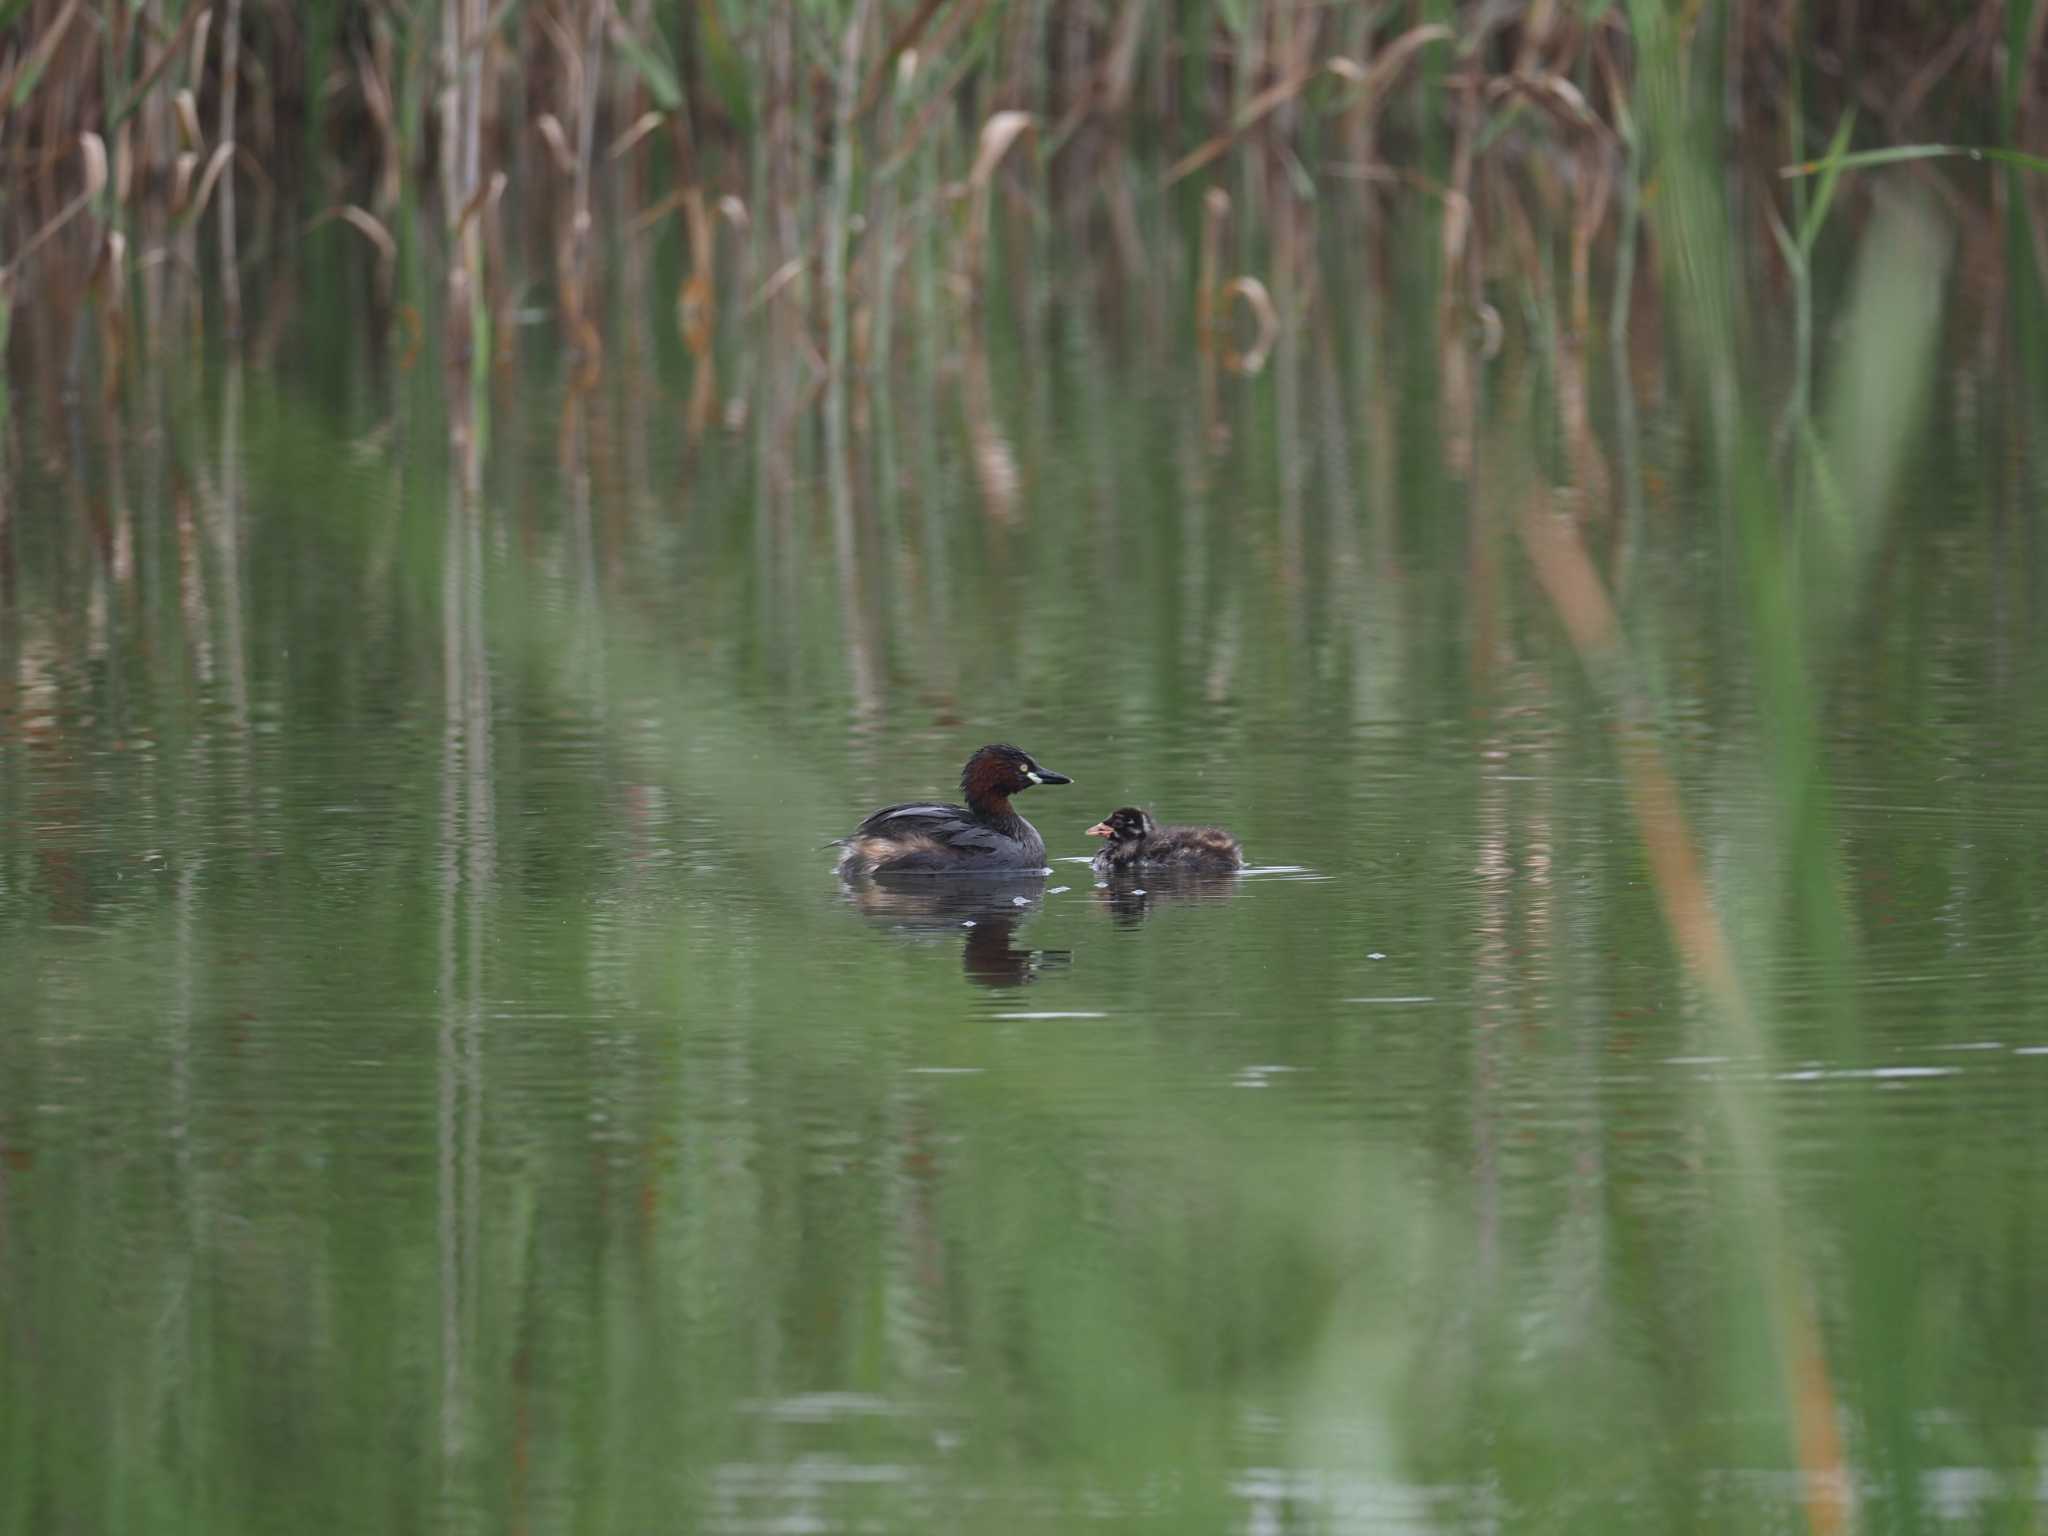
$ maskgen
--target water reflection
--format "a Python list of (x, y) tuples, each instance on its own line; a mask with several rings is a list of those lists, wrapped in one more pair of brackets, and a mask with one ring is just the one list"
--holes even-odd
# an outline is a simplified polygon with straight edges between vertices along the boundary
[(1119, 927), (1135, 927), (1154, 914), (1155, 909), (1202, 903), (1221, 903), (1235, 898), (1242, 878), (1238, 874), (1167, 870), (1152, 870), (1114, 875), (1096, 886), (1097, 903)]
[(892, 877), (883, 875), (841, 884), (846, 897), (867, 919), (895, 933), (920, 939), (956, 935), (962, 939), (962, 971), (969, 981), (991, 988), (1019, 987), (1039, 979), (1042, 972), (1071, 965), (1071, 950), (1019, 948), (1014, 940), (1025, 919), (1042, 910), (1048, 885), (1044, 876), (943, 877)]
[[(2023, 1276), (2041, 1137), (2044, 864), (2044, 797), (2016, 766), (2042, 758), (2040, 562), (2024, 560), (2025, 416), (1957, 433), (1961, 463), (1879, 573), (1884, 639), (1827, 724), (1846, 835), (1818, 864), (1860, 893), (1862, 1036), (1818, 1023), (1834, 973), (1810, 943), (1757, 968), (1783, 1047), (1731, 1055), (1677, 975), (1614, 767), (1614, 710), (1580, 687), (1511, 530), (1530, 483), (1608, 572), (1720, 882), (1770, 862), (1746, 631), (1720, 608), (1721, 531), (1689, 489), (1699, 445), (1649, 324), (1611, 353), (1440, 345), (1428, 307), (1310, 290), (1282, 269), (1274, 291), (1311, 318), (1260, 378), (1183, 377), (1170, 330), (1124, 339), (1066, 300), (960, 333), (920, 323), (901, 366), (849, 364), (846, 432), (820, 457), (799, 287), (769, 294), (721, 374), (705, 331), (682, 380), (652, 346), (612, 399), (496, 373), (452, 459), (428, 371), (377, 358), (384, 324), (258, 363), (118, 402), (96, 434), (27, 400), (0, 431), (0, 948), (23, 1021), (0, 1033), (0, 1332), (11, 1350), (0, 1418), (119, 1448), (117, 1473), (152, 1500), (206, 1485), (332, 1492), (363, 1424), (436, 1452), (395, 1461), (380, 1508), (481, 1500), (472, 1529), (606, 1507), (668, 1519), (681, 1487), (711, 1490), (693, 1528), (937, 1528), (955, 1493), (1079, 1526), (1058, 1495), (1174, 1529), (1260, 1529), (1536, 1522), (1565, 1474), (1624, 1510), (1701, 1508), (1729, 1467), (1769, 1466), (1774, 1376), (1722, 1369), (1771, 1333), (1699, 1301), (1754, 1289), (1731, 1237), (1713, 1097), (1737, 1077), (1788, 1115), (1784, 1218), (1883, 1290), (1820, 1293), (1869, 1374), (1827, 1378), (1909, 1505), (1915, 1422), (1942, 1425), (1941, 1453), (2032, 1488), (2022, 1384), (2042, 1375)], [(1240, 825), (1257, 850), (1316, 861), (1225, 876), (887, 878), (841, 887), (871, 935), (827, 897), (824, 867), (773, 845), (787, 827), (844, 828), (889, 766), (1011, 731), (1073, 743), (1075, 773)], [(59, 1506), (88, 1469), (29, 1437), (0, 1466), (25, 1509)], [(963, 1029), (950, 944), (969, 983), (1008, 990), (1072, 968), (1046, 1004), (998, 1003)], [(249, 1433), (242, 1406), (336, 1428), (281, 1444)], [(739, 248), (742, 292), (801, 243)], [(1965, 426), (2005, 398), (1966, 365)], [(293, 334), (351, 311), (311, 290)], [(729, 388), (738, 440), (705, 425)], [(1928, 1375), (1886, 1375), (1891, 1340)]]

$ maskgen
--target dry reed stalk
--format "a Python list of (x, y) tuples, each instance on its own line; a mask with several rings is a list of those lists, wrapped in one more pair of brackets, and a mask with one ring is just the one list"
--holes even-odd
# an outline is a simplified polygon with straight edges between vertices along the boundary
[[(211, 22), (210, 7), (191, 5), (184, 13), (175, 29), (128, 88), (120, 103), (111, 112), (111, 122), (122, 123), (133, 113), (143, 113), (146, 125), (150, 116), (164, 121), (168, 101), (154, 89), (163, 76), (184, 51), (197, 27)], [(142, 13), (144, 33), (162, 31), (161, 0), (150, 0)], [(145, 132), (143, 166), (160, 170), (166, 162), (161, 158), (150, 158), (149, 151), (162, 149), (161, 139)]]
[(1195, 323), (1204, 442), (1217, 449), (1227, 441), (1228, 431), (1221, 418), (1217, 374), (1220, 322), (1220, 282), (1222, 238), (1232, 205), (1227, 192), (1216, 186), (1205, 192), (1198, 262)]
[(100, 322), (102, 385), (102, 404), (111, 406), (120, 392), (128, 349), (126, 237), (120, 230), (108, 229), (103, 236), (89, 282)]
[(1605, 217), (1615, 179), (1615, 159), (1607, 143), (1590, 135), (1580, 154), (1574, 184), (1574, 212), (1571, 245), (1571, 309), (1574, 331), (1583, 337), (1591, 327), (1590, 269), (1593, 246)]
[[(451, 239), (469, 192), (461, 176), (461, 130), (464, 46), (463, 21), (467, 0), (444, 0), (441, 9), (441, 80), (438, 109), (439, 184), (445, 230)], [(456, 286), (462, 281), (453, 262), (450, 273), (449, 313), (447, 319), (451, 349), (467, 353), (469, 308), (465, 293)]]
[(871, 67), (855, 111), (855, 117), (864, 118), (873, 110), (886, 86), (889, 73), (895, 67), (897, 60), (915, 48), (919, 39), (946, 0), (919, 0), (917, 10), (902, 23), (890, 37), (881, 54)]
[(831, 181), (825, 231), (823, 287), (828, 327), (825, 432), (832, 533), (854, 698), (859, 714), (870, 717), (880, 705), (872, 651), (861, 615), (859, 564), (854, 528), (852, 464), (848, 433), (849, 338), (848, 334), (847, 245), (853, 186), (855, 115), (862, 54), (872, 0), (854, 0), (842, 42), (835, 107)]
[[(750, 146), (754, 180), (751, 201), (759, 213), (749, 247), (748, 289), (756, 292), (755, 278), (773, 263), (802, 270), (794, 255), (799, 243), (795, 221), (794, 148), (795, 7), (772, 7), (748, 38), (763, 96), (759, 131)], [(772, 612), (790, 613), (795, 603), (794, 474), (788, 447), (794, 434), (796, 369), (793, 365), (763, 367), (754, 437), (756, 462), (755, 553), (759, 588), (767, 596), (762, 621), (768, 624)], [(761, 331), (751, 348), (778, 362), (795, 357), (803, 343), (795, 304), (756, 302)]]
[[(1225, 300), (1243, 296), (1259, 321), (1258, 339), (1251, 352), (1226, 351), (1225, 366), (1242, 377), (1262, 372), (1268, 355), (1277, 341), (1278, 357), (1271, 393), (1279, 478), (1277, 551), (1279, 580), (1287, 591), (1300, 593), (1305, 575), (1304, 483), (1311, 454), (1305, 440), (1301, 399), (1304, 372), (1300, 344), (1301, 322), (1310, 301), (1312, 281), (1304, 271), (1308, 243), (1308, 208), (1288, 181), (1279, 182), (1271, 211), (1271, 271), (1278, 294), (1277, 303), (1258, 279), (1241, 275), (1225, 287)], [(1308, 645), (1307, 604), (1289, 603), (1289, 641), (1300, 648)]]
[(980, 322), (987, 243), (989, 236), (991, 187), (996, 170), (1011, 148), (1035, 126), (1036, 119), (1028, 112), (1014, 110), (996, 113), (984, 124), (965, 188), (971, 204), (960, 280), (968, 318), (963, 350), (961, 403), (969, 431), (970, 455), (988, 517), (1000, 528), (1015, 522), (1021, 476), (1008, 439), (996, 421), (985, 340)]
[[(165, 39), (154, 58), (144, 69), (130, 93), (137, 122), (134, 183), (149, 191), (140, 208), (145, 258), (137, 261), (141, 289), (143, 346), (154, 356), (161, 342), (165, 276), (163, 262), (146, 257), (160, 254), (166, 226), (161, 191), (168, 179), (175, 154), (175, 123), (170, 90), (157, 88), (187, 47), (190, 31), (211, 15), (208, 7), (188, 3), (175, 32)], [(163, 0), (146, 0), (142, 14), (144, 36), (164, 34)]]
[[(1798, 1463), (1807, 1480), (1802, 1498), (1809, 1528), (1820, 1536), (1838, 1536), (1852, 1527), (1853, 1487), (1838, 1423), (1839, 1409), (1806, 1280), (1791, 1261), (1780, 1225), (1782, 1204), (1762, 1122), (1740, 1099), (1729, 1098), (1732, 1133), (1758, 1220), (1765, 1226), (1773, 1316), (1787, 1379)], [(1764, 1060), (1767, 1042), (1737, 970), (1732, 949), (1707, 887), (1675, 776), (1650, 730), (1639, 722), (1624, 725), (1619, 738), (1624, 783), (1661, 910), (1679, 956), (1728, 1029), (1735, 1055)], [(1604, 586), (1571, 520), (1556, 515), (1540, 495), (1522, 502), (1516, 525), (1538, 578), (1590, 675), (1611, 681), (1627, 668), (1626, 644)]]
[(83, 165), (83, 177), (80, 191), (28, 238), (7, 264), (0, 268), (0, 300), (9, 299), (18, 286), (20, 270), (29, 259), (79, 215), (88, 211), (109, 183), (109, 164), (105, 144), (97, 133), (86, 132), (78, 137), (78, 146)]
[(1054, 155), (1067, 146), (1083, 123), (1092, 115), (1112, 119), (1128, 113), (1134, 84), (1137, 49), (1149, 8), (1149, 0), (1127, 0), (1109, 30), (1107, 46), (1099, 64), (1092, 64), (1087, 51), (1089, 40), (1084, 29), (1069, 25), (1066, 30), (1069, 54), (1065, 72), (1073, 83), (1067, 106), (1048, 138)]
[(590, 305), (591, 268), (590, 249), (593, 226), (591, 210), (591, 175), (595, 150), (595, 123), (603, 87), (604, 37), (611, 14), (610, 0), (594, 0), (589, 4), (574, 101), (577, 129), (572, 176), (572, 206), (562, 256), (565, 309), (583, 364), (578, 377), (584, 388), (594, 383), (602, 356), (602, 342)]
[(1360, 162), (1371, 164), (1381, 110), (1405, 69), (1426, 45), (1455, 41), (1453, 29), (1440, 23), (1423, 23), (1409, 29), (1371, 57), (1368, 65), (1332, 60), (1332, 70), (1351, 85), (1351, 95), (1341, 110), (1345, 118), (1354, 121), (1361, 141)]
[[(444, 0), (441, 12), (441, 87), (439, 105), (441, 201), (450, 254), (446, 279), (448, 364), (452, 371), (474, 367), (485, 322), (482, 230), (478, 217), (488, 193), (481, 180), (483, 69), (486, 17), (482, 0)], [(452, 428), (460, 441), (469, 442), (467, 411), (456, 412)]]
[(1148, 333), (1155, 342), (1163, 341), (1166, 322), (1164, 300), (1166, 285), (1151, 281), (1151, 265), (1136, 206), (1134, 182), (1123, 147), (1113, 139), (1108, 144), (1101, 170), (1097, 176), (1120, 276), (1140, 294)]
[(1453, 83), (1457, 100), (1454, 144), (1442, 218), (1441, 250), (1440, 327), (1448, 334), (1462, 275), (1469, 297), (1477, 307), (1482, 277), (1473, 241), (1474, 211), (1472, 188), (1477, 142), (1481, 130), (1479, 81), (1475, 72), (1465, 71)]
[(715, 228), (701, 187), (689, 186), (680, 192), (691, 259), (690, 268), (677, 293), (675, 306), (678, 331), (693, 360), (692, 394), (685, 414), (690, 443), (700, 440), (708, 423), (715, 397), (716, 253)]
[(976, 156), (964, 188), (970, 200), (968, 231), (963, 253), (962, 272), (970, 313), (978, 313), (982, 303), (987, 244), (989, 239), (991, 190), (996, 170), (1017, 141), (1036, 126), (1036, 118), (1029, 112), (1011, 110), (996, 113), (986, 121), (980, 135)]
[[(893, 179), (914, 156), (933, 127), (945, 119), (948, 109), (958, 110), (959, 104), (956, 93), (981, 62), (970, 48), (951, 64), (951, 72), (930, 90), (925, 103), (878, 172), (878, 179)], [(920, 54), (920, 70), (926, 57), (934, 61), (944, 58), (950, 45), (986, 10), (991, 0), (960, 0), (934, 34), (929, 47)]]
[(378, 254), (377, 291), (381, 305), (389, 301), (398, 255), (397, 242), (384, 224), (368, 211), (357, 205), (338, 205), (325, 210), (307, 225), (309, 232), (331, 220), (339, 219), (358, 231)]
[[(36, 92), (66, 38), (80, 7), (80, 0), (65, 0), (54, 17), (29, 33), (35, 39), (14, 66), (0, 82), (0, 104), (19, 106)], [(55, 124), (46, 115), (43, 142), (54, 142), (51, 133)], [(46, 93), (43, 98), (46, 106), (54, 93)]]
[(1179, 159), (1166, 173), (1164, 181), (1169, 186), (1220, 157), (1240, 139), (1265, 122), (1268, 117), (1290, 105), (1317, 76), (1327, 70), (1342, 74), (1342, 68), (1324, 64), (1307, 64), (1297, 69), (1279, 82), (1254, 95), (1234, 116), (1231, 126)]
[(1590, 415), (1587, 354), (1589, 338), (1582, 332), (1561, 338), (1555, 355), (1556, 393), (1559, 429), (1569, 456), (1573, 483), (1582, 517), (1609, 516), (1612, 510), (1613, 478)]
[(353, 64), (359, 95), (376, 131), (377, 168), (369, 207), (380, 217), (387, 216), (399, 203), (402, 185), (403, 150), (395, 94), (390, 83), (393, 66), (393, 43), (389, 28), (380, 18), (372, 20), (368, 50), (358, 43), (353, 46)]
[[(229, 340), (239, 341), (242, 328), (242, 306), (236, 221), (234, 178), (229, 167), (224, 167), (219, 204), (219, 235), (224, 323)], [(218, 127), (219, 146), (232, 158), (237, 132), (238, 83), (240, 56), (242, 0), (228, 0), (221, 44), (221, 76)]]

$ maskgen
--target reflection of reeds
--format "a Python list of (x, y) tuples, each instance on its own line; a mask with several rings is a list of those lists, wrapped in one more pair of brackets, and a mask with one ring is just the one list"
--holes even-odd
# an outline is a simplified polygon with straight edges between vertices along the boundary
[[(1846, 1530), (1852, 1483), (1839, 1427), (1836, 1394), (1817, 1326), (1811, 1287), (1781, 1217), (1783, 1199), (1774, 1137), (1755, 1095), (1724, 1080), (1720, 1100), (1737, 1160), (1774, 1322), (1779, 1330), (1777, 1349), (1785, 1374), (1784, 1403), (1807, 1488), (1804, 1498), (1811, 1530), (1829, 1533)], [(1673, 771), (1648, 726), (1636, 721), (1624, 728), (1620, 751), (1629, 800), (1668, 930), (1688, 970), (1709, 1000), (1731, 1060), (1771, 1060), (1770, 1039), (1741, 979), (1737, 955), (1717, 912)], [(1542, 506), (1523, 510), (1519, 528), (1544, 588), (1589, 667), (1607, 675), (1626, 661), (1619, 629), (1597, 573), (1572, 526)]]
[[(1759, 962), (1732, 938), (1723, 913), (1729, 902), (1785, 903), (1840, 999), (1846, 996), (1848, 925), (1832, 873), (1836, 858), (1819, 760), (1812, 666), (1836, 635), (1893, 492), (1901, 444), (1919, 412), (1919, 392), (1900, 382), (1926, 378), (1947, 254), (1924, 216), (1904, 208), (1889, 213), (1874, 230), (1844, 330), (1849, 342), (1826, 431), (1807, 420), (1807, 333), (1802, 325), (1786, 429), (1804, 471), (1796, 482), (1834, 488), (1810, 510), (1777, 493), (1737, 347), (1732, 259), (1702, 156), (1685, 138), (1687, 98), (1675, 61), (1677, 46), (1661, 19), (1653, 25), (1647, 130), (1675, 167), (1658, 228), (1697, 340), (1696, 381), (1714, 409), (1717, 488), (1730, 507), (1746, 565), (1777, 821), (1770, 834), (1785, 889), (1711, 890), (1674, 771), (1645, 711), (1650, 698), (1603, 580), (1576, 526), (1541, 501), (1524, 502), (1517, 525), (1543, 587), (1590, 671), (1612, 691), (1625, 717), (1619, 750), (1630, 803), (1673, 945), (1703, 993), (1732, 1059), (1770, 1061), (1774, 1034), (1744, 978)], [(1715, 1095), (1746, 1192), (1740, 1209), (1776, 1329), (1784, 1411), (1805, 1485), (1809, 1528), (1829, 1532), (1847, 1529), (1853, 1501), (1834, 1375), (1815, 1318), (1814, 1286), (1786, 1218), (1772, 1121), (1755, 1093), (1724, 1077)], [(1792, 237), (1779, 228), (1782, 251), (1803, 289), (1813, 237), (1829, 201), (1824, 188)], [(1605, 468), (1575, 448), (1572, 457), (1580, 493), (1600, 490)], [(1561, 391), (1584, 391), (1568, 372)]]

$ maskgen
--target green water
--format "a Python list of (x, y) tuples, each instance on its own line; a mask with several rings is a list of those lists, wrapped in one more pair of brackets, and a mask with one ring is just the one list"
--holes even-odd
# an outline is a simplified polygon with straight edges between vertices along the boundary
[[(1222, 379), (1212, 435), (1177, 297), (1029, 282), (978, 362), (947, 341), (904, 351), (893, 389), (854, 392), (846, 521), (808, 395), (732, 338), (711, 427), (686, 430), (691, 368), (670, 341), (619, 345), (580, 402), (543, 327), (482, 402), (475, 494), (465, 495), (437, 368), (402, 369), (354, 316), (362, 278), (314, 271), (249, 365), (187, 359), (120, 400), (16, 390), (0, 584), (0, 1532), (1805, 1530), (1771, 1272), (1808, 1297), (1860, 1528), (2037, 1530), (2048, 1419), (2048, 647), (2035, 433), (2022, 388), (1959, 321), (1841, 646), (1815, 664), (1842, 959), (1797, 910), (1735, 532), (1702, 473), (1704, 426), (1654, 331), (1578, 359), (1517, 325), (1464, 404), (1413, 294), (1339, 286), (1258, 381)], [(1616, 755), (1617, 718), (1532, 576), (1511, 519), (1532, 484), (1565, 488), (1653, 686), (1655, 724), (1767, 1044), (1738, 1050), (1680, 968)], [(822, 845), (879, 803), (946, 793), (971, 748), (1000, 738), (1076, 780), (1019, 799), (1048, 839), (1054, 874), (1011, 890), (844, 890)], [(1099, 890), (1083, 828), (1126, 801), (1236, 830), (1256, 868), (1220, 885)], [(1558, 427), (1579, 368), (1599, 467)], [(1765, 1180), (1736, 1150), (1731, 1105), (1766, 1128)]]

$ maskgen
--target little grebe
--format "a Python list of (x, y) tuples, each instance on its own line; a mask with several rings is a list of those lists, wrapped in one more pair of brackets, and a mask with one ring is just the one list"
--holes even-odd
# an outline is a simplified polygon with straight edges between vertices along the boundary
[(1237, 871), (1245, 863), (1239, 841), (1225, 830), (1213, 827), (1159, 826), (1146, 811), (1135, 807), (1122, 807), (1088, 829), (1088, 834), (1109, 840), (1092, 862), (1097, 873), (1104, 875), (1140, 869), (1172, 869), (1216, 873)]
[(1008, 796), (1036, 785), (1064, 785), (1073, 781), (1038, 765), (1030, 755), (1015, 746), (994, 743), (977, 750), (962, 770), (961, 783), (966, 805), (915, 802), (890, 806), (873, 812), (852, 833), (830, 845), (845, 847), (837, 872), (847, 878), (883, 873), (937, 874), (1037, 870), (1045, 868), (1045, 844), (1035, 828), (1012, 809)]

